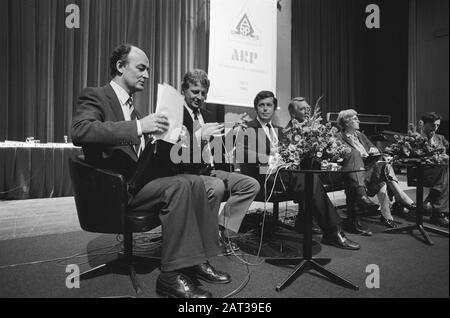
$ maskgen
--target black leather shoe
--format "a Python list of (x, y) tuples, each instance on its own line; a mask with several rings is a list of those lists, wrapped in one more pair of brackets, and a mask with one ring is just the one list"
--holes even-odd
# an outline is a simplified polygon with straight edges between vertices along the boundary
[(344, 232), (340, 231), (339, 231), (328, 234), (324, 234), (322, 241), (323, 244), (334, 246), (342, 249), (355, 250), (359, 250), (361, 246), (357, 243), (350, 240), (346, 237)]
[(392, 206), (391, 210), (392, 214), (406, 219), (407, 218), (408, 218), (414, 213), (412, 212), (417, 210), (416, 203), (409, 204), (409, 205), (401, 203), (396, 201)]
[(198, 287), (194, 285), (190, 278), (180, 273), (176, 275), (176, 277), (169, 282), (164, 281), (161, 277), (158, 277), (156, 288), (156, 292), (160, 295), (171, 298), (212, 298), (212, 294), (209, 292)]
[(222, 253), (224, 256), (228, 256), (240, 250), (239, 246), (234, 242), (232, 242), (230, 238), (225, 235), (224, 231), (220, 230), (219, 231), (219, 245), (222, 249)]
[(393, 220), (387, 219), (382, 216), (380, 218), (381, 225), (382, 224), (387, 227), (390, 228), (396, 228), (398, 227), (397, 223)]
[(442, 213), (437, 213), (439, 214), (433, 214), (430, 219), (430, 223), (436, 225), (443, 227), (449, 227), (449, 218)]
[(354, 218), (352, 219), (348, 219), (344, 222), (344, 226), (345, 230), (349, 233), (361, 235), (366, 236), (372, 236), (372, 232), (361, 224), (358, 218)]
[(205, 262), (205, 263), (198, 265), (194, 266), (189, 270), (189, 274), (192, 275), (196, 278), (201, 279), (207, 282), (219, 284), (224, 284), (229, 283), (231, 282), (231, 278), (229, 274), (227, 273), (215, 270), (210, 264), (209, 262)]
[(379, 205), (373, 202), (367, 195), (362, 195), (364, 196), (360, 196), (357, 200), (356, 203), (360, 209), (363, 209), (367, 211), (373, 211), (378, 209), (379, 207)]

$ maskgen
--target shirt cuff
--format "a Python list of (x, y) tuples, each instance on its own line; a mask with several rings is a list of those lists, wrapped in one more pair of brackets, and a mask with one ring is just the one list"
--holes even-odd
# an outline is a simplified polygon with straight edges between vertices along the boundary
[(141, 137), (142, 135), (142, 130), (141, 125), (139, 120), (136, 120), (137, 124), (137, 131), (138, 137)]

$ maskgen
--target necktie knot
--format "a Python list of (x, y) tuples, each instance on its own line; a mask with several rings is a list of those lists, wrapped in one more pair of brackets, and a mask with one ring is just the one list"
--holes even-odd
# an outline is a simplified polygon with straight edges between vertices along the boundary
[(192, 108), (193, 113), (194, 115), (194, 119), (197, 120), (198, 120), (198, 115), (200, 114), (200, 110), (197, 108)]
[(131, 109), (133, 106), (133, 100), (131, 96), (130, 96), (126, 103)]

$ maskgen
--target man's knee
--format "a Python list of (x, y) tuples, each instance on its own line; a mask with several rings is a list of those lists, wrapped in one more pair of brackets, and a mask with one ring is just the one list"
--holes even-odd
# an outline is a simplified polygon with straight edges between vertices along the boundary
[(218, 200), (222, 200), (225, 194), (225, 186), (223, 181), (219, 179), (216, 179), (213, 181), (208, 182), (207, 189), (208, 198)]

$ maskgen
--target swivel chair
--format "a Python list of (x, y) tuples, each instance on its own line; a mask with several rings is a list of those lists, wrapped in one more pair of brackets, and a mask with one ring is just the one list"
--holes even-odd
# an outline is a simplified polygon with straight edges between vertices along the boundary
[(158, 214), (159, 209), (155, 208), (155, 213), (132, 212), (129, 207), (129, 198), (128, 185), (123, 175), (103, 169), (96, 168), (85, 161), (83, 156), (69, 158), (69, 166), (77, 212), (81, 228), (89, 232), (111, 234), (123, 234), (124, 242), (124, 252), (119, 254), (118, 258), (110, 262), (100, 265), (80, 274), (79, 279), (83, 280), (109, 273), (116, 268), (125, 268), (137, 294), (143, 291), (136, 277), (135, 265), (150, 265), (156, 261), (151, 259), (133, 255), (133, 232), (146, 232), (160, 225)]

